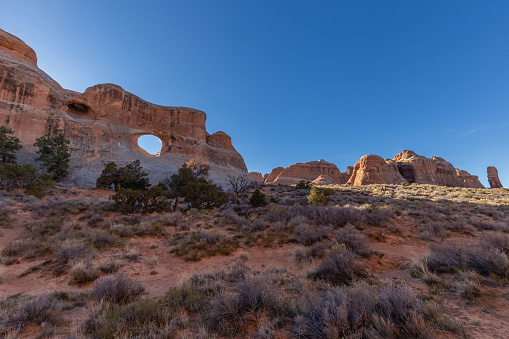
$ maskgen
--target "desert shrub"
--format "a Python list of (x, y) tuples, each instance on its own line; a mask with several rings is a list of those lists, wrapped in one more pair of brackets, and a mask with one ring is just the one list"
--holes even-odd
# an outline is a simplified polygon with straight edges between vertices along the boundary
[(136, 299), (145, 291), (145, 287), (141, 283), (134, 281), (122, 274), (116, 274), (114, 275), (109, 275), (99, 278), (94, 284), (93, 289), (90, 295), (92, 299), (99, 301), (105, 301), (118, 304), (126, 304)]
[(217, 255), (217, 254), (228, 255), (238, 248), (238, 244), (235, 240), (214, 232), (209, 232), (201, 231), (199, 232), (193, 232), (175, 235), (170, 242), (174, 247), (171, 252), (183, 257), (184, 260), (189, 261), (198, 261), (205, 257)]
[(357, 208), (350, 206), (339, 207), (327, 206), (297, 206), (297, 205), (290, 208), (288, 214), (290, 218), (297, 216), (305, 216), (308, 220), (309, 223), (324, 225), (331, 225), (334, 227), (343, 227), (349, 223), (353, 225), (361, 225), (365, 223), (365, 218), (366, 212), (362, 209)]
[(326, 206), (330, 201), (330, 200), (329, 196), (333, 194), (333, 191), (328, 189), (324, 189), (316, 187), (312, 187), (312, 193), (307, 197), (308, 201), (311, 205), (319, 205)]
[(105, 338), (109, 339), (118, 338), (171, 338), (175, 337), (175, 325), (172, 324), (172, 318), (166, 307), (159, 301), (155, 299), (145, 299), (126, 305), (107, 305), (94, 311), (85, 322), (84, 327), (84, 333), (94, 338)]
[(371, 253), (369, 241), (369, 237), (363, 234), (352, 225), (348, 223), (344, 228), (334, 231), (335, 241), (340, 244), (342, 243), (346, 245), (347, 248), (356, 253), (362, 256), (369, 256)]
[(250, 232), (253, 232), (262, 231), (269, 227), (269, 224), (267, 223), (262, 219), (257, 219), (251, 224), (252, 225), (248, 228)]
[(427, 260), (427, 265), (432, 271), (441, 272), (454, 272), (459, 269), (466, 270), (473, 270), (482, 275), (489, 275), (494, 274), (498, 276), (505, 277), (509, 275), (509, 259), (507, 255), (498, 248), (486, 248), (477, 243), (466, 245), (461, 245), (454, 243), (449, 243), (436, 246), (431, 246), (431, 252)]
[(232, 209), (227, 209), (222, 211), (222, 215), (226, 220), (235, 225), (242, 226), (246, 226), (250, 223), (249, 222), (246, 218), (242, 217), (241, 217)]
[(445, 281), (436, 274), (429, 270), (426, 256), (413, 261), (411, 264), (411, 269), (410, 273), (412, 277), (420, 278), (424, 280), (425, 283), (431, 286), (441, 288), (446, 287)]
[(3, 256), (8, 257), (16, 257), (21, 255), (28, 259), (33, 258), (38, 255), (42, 255), (47, 253), (50, 249), (50, 245), (44, 241), (41, 241), (41, 239), (36, 239), (29, 238), (25, 239), (17, 240), (13, 242), (8, 244), (1, 252)]
[(27, 194), (32, 195), (38, 198), (42, 198), (46, 195), (47, 191), (55, 185), (55, 180), (54, 182), (52, 175), (42, 174), (40, 176), (30, 181), (26, 184)]
[(391, 207), (385, 206), (380, 207), (371, 205), (366, 211), (367, 212), (365, 216), (367, 224), (371, 226), (385, 226), (390, 219), (394, 216), (395, 212)]
[(296, 251), (295, 255), (297, 259), (301, 262), (310, 261), (314, 259), (321, 259), (325, 257), (327, 251), (327, 247), (328, 247), (326, 244), (322, 242), (318, 242), (306, 248), (302, 249)]
[(101, 250), (109, 248), (112, 246), (116, 246), (120, 244), (120, 239), (114, 235), (113, 235), (106, 231), (99, 229), (94, 229), (85, 233), (85, 242), (97, 249)]
[(303, 298), (304, 313), (294, 318), (294, 325), (290, 330), (293, 338), (338, 338), (342, 337), (363, 338), (429, 338), (433, 336), (430, 325), (426, 323), (422, 304), (413, 291), (406, 285), (383, 285), (377, 288), (362, 283), (358, 283), (350, 287), (333, 289), (321, 295), (316, 295), (312, 298)]
[(36, 167), (30, 164), (16, 165), (18, 164), (8, 164), (0, 167), (0, 187), (8, 191), (17, 188), (21, 189), (26, 187), (27, 193), (35, 196), (39, 198), (43, 197), (48, 189), (54, 186), (55, 183), (51, 175), (39, 173)]
[(82, 242), (66, 239), (65, 241), (53, 247), (53, 252), (56, 258), (59, 262), (66, 263), (73, 261), (80, 260), (86, 258), (90, 253), (90, 251), (86, 245)]
[(60, 323), (61, 316), (62, 304), (51, 294), (43, 294), (27, 300), (21, 300), (21, 303), (16, 306), (11, 306), (9, 310), (3, 309), (5, 311), (0, 319), (0, 335), (5, 335), (7, 338), (7, 334), (13, 330), (17, 330), (19, 331), (32, 324), (39, 325), (46, 324), (52, 326)]
[(258, 317), (267, 312), (273, 316), (277, 315), (281, 303), (277, 292), (279, 282), (271, 275), (264, 275), (254, 276), (249, 274), (234, 285), (231, 291), (220, 293), (212, 300), (212, 308), (209, 314), (209, 325), (212, 330), (222, 336), (231, 337), (246, 331), (247, 324), (250, 318), (244, 315), (248, 313), (255, 316), (256, 321)]
[(250, 202), (251, 206), (256, 207), (266, 206), (267, 204), (266, 198), (265, 194), (261, 193), (262, 192), (258, 189), (256, 189), (252, 194), (250, 198)]
[(473, 271), (464, 271), (460, 273), (461, 280), (459, 288), (461, 296), (468, 300), (472, 300), (480, 296), (482, 292), (481, 278), (477, 272)]
[(123, 265), (123, 264), (119, 262), (114, 260), (104, 262), (100, 263), (97, 267), (98, 270), (103, 273), (110, 274), (118, 272)]
[(32, 238), (40, 238), (49, 237), (59, 233), (66, 219), (62, 217), (52, 217), (42, 221), (34, 223), (25, 224), (25, 228), (28, 230), (27, 235)]
[(218, 207), (228, 202), (228, 194), (222, 190), (223, 189), (219, 186), (210, 182), (190, 182), (185, 185), (182, 190), (182, 193), (186, 202), (188, 202), (192, 208), (201, 209), (211, 209), (215, 207)]
[(311, 225), (307, 224), (301, 224), (294, 228), (294, 232), (298, 237), (299, 242), (304, 245), (309, 246), (319, 241), (324, 239), (328, 239), (330, 234), (332, 231), (332, 227), (328, 226), (321, 226), (315, 227)]
[(352, 252), (343, 245), (334, 245), (327, 253), (324, 260), (319, 265), (316, 270), (310, 273), (310, 277), (321, 279), (336, 285), (350, 284), (356, 277), (363, 277), (367, 276), (365, 269), (360, 264), (356, 262), (356, 257)]
[(85, 284), (89, 282), (93, 281), (99, 277), (99, 271), (89, 263), (85, 261), (76, 261), (72, 266), (69, 271), (69, 285), (78, 285)]
[(182, 220), (182, 214), (179, 210), (168, 215), (162, 216), (161, 219), (166, 225), (173, 226), (178, 226), (178, 225)]
[(302, 189), (309, 190), (313, 187), (312, 186), (311, 182), (303, 180), (299, 181), (295, 186), (295, 190)]
[(191, 314), (208, 311), (210, 308), (210, 299), (218, 289), (222, 289), (224, 287), (221, 279), (214, 279), (213, 283), (217, 285), (212, 287), (210, 282), (207, 278), (207, 275), (203, 276), (197, 275), (199, 276), (194, 276), (178, 285), (170, 288), (169, 289), (165, 296), (165, 300), (171, 308), (177, 312), (185, 311)]
[(94, 227), (96, 226), (100, 223), (104, 221), (104, 219), (103, 215), (99, 214), (95, 214), (91, 215), (89, 220), (87, 221), (87, 225), (92, 226), (90, 227)]
[(509, 256), (509, 236), (499, 232), (485, 231), (481, 233), (481, 243), (480, 241), (481, 246), (488, 248), (492, 248), (498, 249), (504, 252)]
[(120, 188), (111, 198), (115, 203), (116, 207), (123, 213), (132, 213), (137, 212), (148, 213), (165, 211), (170, 209), (169, 193), (165, 191), (159, 186), (154, 186), (147, 190), (136, 190), (128, 188)]

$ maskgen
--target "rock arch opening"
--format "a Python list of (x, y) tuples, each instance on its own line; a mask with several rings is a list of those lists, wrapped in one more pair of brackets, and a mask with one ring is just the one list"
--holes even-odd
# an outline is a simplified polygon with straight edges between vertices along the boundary
[(157, 156), (159, 156), (162, 148), (162, 140), (156, 136), (148, 134), (146, 134), (138, 137), (137, 142), (138, 146), (144, 151), (150, 155)]
[(82, 103), (75, 102), (71, 102), (67, 104), (67, 105), (69, 112), (74, 113), (81, 114), (85, 114), (89, 112), (90, 110), (90, 108), (86, 105)]

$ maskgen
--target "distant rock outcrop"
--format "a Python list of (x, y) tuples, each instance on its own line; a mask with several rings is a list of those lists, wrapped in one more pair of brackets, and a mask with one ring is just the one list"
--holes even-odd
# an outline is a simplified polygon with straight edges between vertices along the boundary
[(284, 170), (284, 167), (277, 167), (273, 169), (270, 174), (266, 175), (264, 175), (266, 184), (267, 183), (270, 183), (275, 181), (280, 173)]
[(467, 172), (453, 167), (450, 163), (439, 157), (427, 158), (419, 155), (412, 151), (406, 150), (395, 156), (392, 160), (384, 159), (375, 155), (367, 155), (361, 158), (354, 167), (353, 173), (349, 181), (350, 184), (358, 185), (373, 184), (398, 184), (402, 182), (437, 185), (455, 187), (484, 188), (476, 176), (471, 175)]
[(262, 177), (261, 173), (257, 172), (251, 172), (249, 173), (252, 178), (259, 183), (263, 183), (264, 181), (263, 177)]
[(279, 167), (272, 170), (271, 174), (267, 177), (266, 182), (270, 183), (271, 182), (283, 184), (287, 185), (291, 184), (295, 184), (302, 180), (313, 182), (317, 179), (316, 183), (321, 182), (329, 184), (341, 184), (347, 182), (349, 174), (343, 173), (337, 168), (337, 166), (324, 160), (320, 160), (318, 161), (312, 161), (304, 163), (297, 163), (286, 168)]
[(386, 160), (379, 156), (370, 154), (364, 156), (357, 162), (353, 168), (353, 172), (348, 182), (349, 184), (356, 185), (383, 184), (399, 184), (402, 182), (407, 182), (399, 172), (397, 163), (388, 159)]
[(493, 166), (488, 166), (487, 169), (488, 181), (490, 185), (490, 188), (503, 188), (498, 176), (498, 170)]
[[(211, 165), (210, 178), (221, 183), (228, 174), (247, 173), (243, 158), (234, 148), (228, 135), (222, 131), (210, 135), (205, 128), (206, 113), (192, 108), (160, 106), (148, 102), (116, 85), (106, 84), (92, 86), (82, 93), (66, 90), (37, 67), (36, 53), (20, 39), (0, 29), (0, 125), (6, 125), (15, 131), (15, 135), (21, 140), (23, 147), (19, 160), (31, 162), (35, 157), (35, 150), (33, 144), (36, 138), (48, 134), (55, 128), (61, 128), (70, 140), (71, 162), (70, 175), (68, 181), (78, 186), (89, 187), (93, 186), (105, 163), (115, 161), (121, 165), (139, 158), (145, 171), (149, 173), (151, 180), (155, 182), (176, 172), (183, 163), (191, 158)], [(162, 139), (162, 149), (156, 156), (147, 154), (137, 144), (138, 137), (146, 134), (154, 135)]]

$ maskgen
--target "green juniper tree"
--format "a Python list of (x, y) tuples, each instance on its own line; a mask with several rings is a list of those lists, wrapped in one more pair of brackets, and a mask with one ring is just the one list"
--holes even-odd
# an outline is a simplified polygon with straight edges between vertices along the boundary
[(38, 138), (34, 144), (38, 148), (36, 161), (40, 161), (47, 171), (52, 174), (57, 181), (65, 177), (68, 173), (70, 155), (68, 147), (70, 141), (65, 136), (61, 129), (54, 129), (51, 136), (45, 136)]
[(17, 137), (13, 136), (14, 132), (9, 128), (5, 126), (0, 126), (0, 165), (3, 165), (15, 163), (17, 158), (16, 151), (22, 148), (20, 141)]
[(123, 167), (119, 167), (113, 162), (107, 163), (96, 183), (96, 188), (106, 188), (111, 189), (112, 187), (115, 191), (119, 191), (122, 188), (137, 190), (147, 190), (150, 186), (150, 184), (147, 173), (143, 171), (139, 160), (136, 160)]

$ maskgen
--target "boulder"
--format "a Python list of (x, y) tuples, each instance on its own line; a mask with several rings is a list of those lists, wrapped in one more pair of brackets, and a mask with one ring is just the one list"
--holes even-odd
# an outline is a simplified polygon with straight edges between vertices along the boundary
[(487, 169), (488, 181), (490, 185), (490, 188), (503, 188), (498, 176), (498, 170), (493, 166), (488, 166)]
[[(61, 128), (70, 140), (71, 159), (69, 176), (67, 182), (80, 187), (88, 188), (93, 187), (105, 164), (111, 161), (123, 165), (138, 159), (154, 184), (171, 175), (185, 162), (192, 158), (200, 162), (210, 164), (210, 179), (223, 184), (228, 174), (248, 173), (242, 157), (234, 148), (228, 135), (224, 132), (208, 133), (205, 128), (206, 114), (200, 110), (184, 107), (161, 106), (146, 101), (114, 84), (102, 84), (93, 86), (80, 93), (64, 89), (38, 67), (35, 52), (19, 39), (0, 29), (0, 124), (13, 129), (23, 145), (19, 158), (21, 162), (34, 162), (35, 150), (32, 145), (38, 137), (49, 134), (54, 128)], [(146, 134), (156, 135), (162, 142), (162, 150), (156, 155), (150, 155), (138, 146), (137, 138)]]

